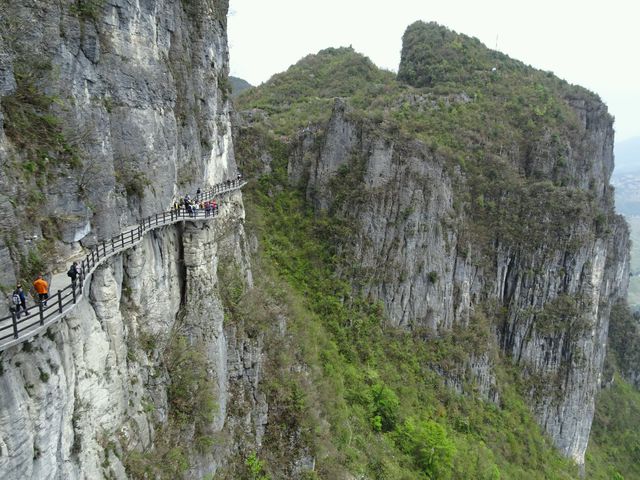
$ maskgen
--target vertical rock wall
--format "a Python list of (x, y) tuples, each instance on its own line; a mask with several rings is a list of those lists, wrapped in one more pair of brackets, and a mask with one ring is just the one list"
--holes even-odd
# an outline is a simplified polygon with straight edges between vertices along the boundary
[[(609, 180), (612, 169), (612, 120), (600, 102), (566, 98), (566, 102), (574, 109), (580, 124), (580, 142), (564, 144), (565, 171), (561, 180), (556, 178), (555, 153), (549, 151), (549, 138), (534, 139), (534, 147), (525, 157), (515, 157), (516, 167), (534, 186), (527, 194), (536, 205), (534, 212), (511, 210), (507, 233), (483, 229), (479, 215), (459, 208), (472, 187), (459, 167), (452, 168), (430, 148), (420, 142), (386, 140), (374, 130), (349, 120), (349, 106), (339, 99), (325, 131), (313, 142), (308, 131), (300, 137), (289, 167), (292, 183), (309, 182), (303, 185), (317, 209), (338, 212), (356, 226), (348, 245), (343, 245), (350, 266), (342, 273), (365, 295), (382, 299), (392, 324), (444, 333), (456, 326), (474, 326), (484, 315), (490, 318), (496, 344), (524, 370), (532, 408), (540, 422), (562, 452), (580, 464), (584, 462), (596, 394), (600, 384), (611, 306), (626, 294), (628, 270), (628, 232), (623, 220), (615, 215)], [(553, 189), (542, 180), (562, 182), (569, 188), (588, 193), (601, 213), (574, 214), (550, 208)], [(480, 345), (465, 367), (475, 373), (481, 390), (488, 398), (499, 399), (485, 345)], [(348, 201), (336, 204), (337, 193)], [(531, 223), (531, 213), (540, 219)]]
[(114, 258), (95, 272), (91, 280), (90, 295), (64, 320), (30, 342), (3, 351), (0, 384), (0, 474), (3, 478), (73, 479), (78, 478), (127, 478), (124, 467), (135, 452), (151, 452), (162, 440), (157, 434), (166, 430), (169, 419), (169, 392), (174, 372), (170, 368), (170, 347), (175, 336), (184, 336), (192, 347), (204, 346), (209, 377), (213, 380), (216, 405), (213, 417), (205, 427), (207, 435), (227, 438), (215, 447), (198, 453), (193, 447), (196, 441), (190, 429), (181, 432), (181, 446), (189, 452), (189, 476), (197, 478), (213, 473), (237, 447), (230, 434), (240, 427), (248, 437), (256, 434), (258, 425), (246, 425), (244, 417), (236, 418), (229, 413), (230, 379), (242, 392), (244, 384), (248, 391), (241, 395), (257, 398), (257, 376), (243, 381), (245, 371), (235, 372), (235, 362), (252, 364), (260, 352), (244, 348), (242, 339), (228, 339), (224, 324), (224, 313), (219, 293), (218, 265), (220, 258), (231, 259), (246, 282), (251, 283), (251, 273), (246, 255), (241, 197), (237, 194), (229, 200), (221, 217), (213, 222), (165, 227), (147, 235), (142, 244)]
[(0, 282), (10, 284), (22, 274), (14, 268), (44, 239), (48, 251), (55, 246), (60, 256), (80, 242), (90, 245), (97, 238), (107, 238), (142, 217), (167, 208), (180, 195), (221, 181), (235, 174), (228, 110), (226, 16), (228, 5), (225, 0), (166, 0), (131, 2), (104, 0), (53, 2), (33, 1), (0, 3), (0, 128), (0, 206), (1, 256), (10, 267)]
[[(226, 0), (147, 0), (131, 2), (116, 0), (0, 1), (0, 284), (8, 289), (32, 267), (27, 260), (41, 257), (48, 269), (80, 249), (117, 232), (146, 215), (167, 209), (180, 196), (236, 175), (229, 120)], [(171, 386), (177, 382), (171, 351), (177, 337), (186, 341), (186, 346), (201, 349), (215, 400), (213, 415), (197, 430), (192, 421), (174, 429), (175, 443), (187, 453), (189, 469), (184, 475), (197, 478), (212, 474), (239, 446), (230, 432), (239, 432), (259, 444), (267, 405), (257, 391), (261, 358), (260, 348), (225, 330), (217, 269), (222, 257), (233, 263), (245, 283), (251, 285), (251, 274), (244, 244), (242, 196), (239, 192), (224, 199), (221, 215), (212, 222), (171, 226), (149, 233), (140, 245), (112, 259), (92, 275), (89, 297), (48, 333), (0, 354), (0, 478), (74, 479), (127, 478), (126, 467), (166, 446), (166, 434), (172, 423)], [(229, 414), (230, 389), (250, 400), (256, 409), (255, 422)], [(196, 449), (199, 434), (207, 440)], [(173, 468), (156, 462), (156, 468)]]

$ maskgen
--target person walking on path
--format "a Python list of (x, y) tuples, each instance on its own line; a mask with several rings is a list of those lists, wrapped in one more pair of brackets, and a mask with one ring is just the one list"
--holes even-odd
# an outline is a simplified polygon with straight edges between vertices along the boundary
[(75, 289), (76, 282), (78, 277), (80, 273), (80, 267), (79, 267), (77, 262), (74, 261), (67, 273), (67, 276), (71, 277), (72, 285)]
[(29, 313), (26, 304), (26, 297), (21, 285), (22, 284), (17, 284), (15, 289), (12, 295), (12, 299), (17, 317), (19, 320), (21, 312), (21, 307), (25, 314), (25, 315), (29, 315)]
[(37, 278), (33, 283), (33, 285), (39, 297), (39, 300), (45, 308), (47, 306), (47, 302), (49, 290), (49, 286), (47, 281), (43, 279), (42, 273)]

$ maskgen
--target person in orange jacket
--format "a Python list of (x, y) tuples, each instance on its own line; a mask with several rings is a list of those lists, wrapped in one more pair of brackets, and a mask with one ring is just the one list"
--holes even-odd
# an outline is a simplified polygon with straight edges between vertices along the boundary
[(39, 300), (45, 308), (47, 305), (47, 303), (49, 288), (48, 282), (44, 280), (42, 274), (40, 274), (37, 279), (32, 283), (39, 297)]

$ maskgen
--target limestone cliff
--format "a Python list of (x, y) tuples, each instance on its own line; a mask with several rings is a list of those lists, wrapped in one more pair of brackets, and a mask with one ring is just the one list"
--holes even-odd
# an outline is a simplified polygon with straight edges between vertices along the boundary
[[(348, 248), (354, 267), (345, 272), (363, 293), (382, 300), (393, 324), (442, 332), (474, 323), (479, 312), (493, 316), (495, 337), (503, 350), (532, 377), (531, 392), (533, 407), (540, 421), (561, 450), (581, 464), (584, 460), (596, 393), (599, 389), (611, 307), (625, 294), (628, 275), (628, 233), (624, 221), (614, 215), (605, 180), (599, 181), (597, 203), (605, 205), (609, 223), (606, 232), (599, 231), (594, 218), (575, 218), (567, 223), (565, 206), (552, 206), (543, 198), (535, 198), (537, 211), (515, 213), (512, 222), (523, 222), (518, 215), (532, 215), (539, 221), (548, 221), (543, 242), (532, 247), (499, 235), (489, 237), (496, 251), (487, 256), (466, 230), (474, 217), (455, 212), (456, 182), (464, 181), (460, 172), (449, 174), (440, 158), (418, 142), (406, 144), (381, 140), (378, 134), (345, 119), (345, 104), (339, 101), (322, 139), (313, 143), (322, 145), (316, 155), (302, 148), (303, 156), (309, 158), (307, 192), (320, 208), (339, 208), (359, 226)], [(605, 131), (584, 129), (586, 142), (593, 142), (593, 150), (607, 153), (595, 159), (594, 171), (610, 172), (612, 125), (605, 121)], [(330, 184), (340, 184), (349, 173), (339, 167), (361, 168), (359, 182), (355, 186), (363, 199), (337, 206), (332, 201)], [(498, 394), (493, 376), (484, 374), (478, 378), (481, 392), (494, 399)], [(470, 359), (467, 369), (491, 371), (483, 352), (486, 346), (479, 346), (481, 359)], [(534, 195), (554, 195), (546, 185)], [(602, 122), (597, 116), (584, 123), (593, 126)], [(590, 184), (576, 175), (576, 183)], [(607, 145), (600, 144), (598, 138), (609, 139)], [(291, 171), (306, 171), (295, 165)], [(560, 232), (555, 230), (562, 223), (566, 224)], [(590, 176), (585, 168), (580, 175)]]
[[(64, 267), (69, 257), (150, 214), (166, 210), (180, 196), (236, 175), (230, 130), (225, 0), (128, 2), (116, 0), (80, 0), (49, 2), (35, 1), (0, 1), (0, 283), (5, 294), (18, 280), (29, 286), (34, 272)], [(85, 300), (65, 319), (31, 341), (2, 351), (0, 375), (0, 477), (9, 479), (138, 478), (149, 476), (201, 478), (214, 472), (239, 448), (234, 438), (250, 438), (250, 444), (260, 444), (268, 406), (257, 388), (261, 369), (261, 346), (233, 326), (225, 325), (219, 269), (234, 271), (244, 289), (252, 283), (243, 225), (244, 211), (240, 192), (223, 197), (221, 216), (210, 222), (184, 223), (150, 232), (138, 246), (112, 258), (92, 275)], [(228, 407), (231, 391), (238, 395), (232, 412)]]
[[(2, 357), (0, 433), (3, 442), (0, 466), (4, 478), (127, 478), (125, 464), (130, 475), (139, 476), (145, 471), (153, 471), (141, 453), (155, 450), (160, 452), (174, 450), (174, 464), (169, 463), (163, 473), (182, 474), (181, 463), (188, 460), (190, 476), (203, 476), (215, 470), (229, 454), (234, 443), (219, 441), (234, 424), (227, 411), (231, 385), (253, 389), (256, 381), (237, 363), (251, 362), (252, 348), (240, 339), (228, 339), (223, 327), (224, 314), (219, 292), (218, 263), (232, 261), (251, 280), (244, 252), (241, 198), (231, 199), (237, 206), (230, 208), (216, 223), (165, 228), (147, 236), (141, 245), (111, 261), (95, 273), (91, 282), (90, 301), (84, 302), (65, 320), (31, 342), (6, 350)], [(177, 411), (190, 414), (178, 433), (171, 433), (169, 416)], [(200, 367), (206, 370), (205, 375), (189, 384), (185, 378)], [(210, 414), (191, 410), (207, 407), (198, 396), (210, 395)], [(177, 391), (183, 385), (187, 392)]]
[(16, 265), (26, 271), (44, 257), (48, 261), (81, 242), (86, 245), (119, 232), (120, 228), (142, 217), (167, 208), (180, 193), (218, 182), (235, 173), (228, 118), (228, 50), (226, 40), (226, 1), (149, 1), (136, 3), (98, 0), (76, 0), (68, 2), (0, 2), (0, 15), (3, 27), (0, 37), (0, 91), (2, 108), (0, 112), (1, 209), (3, 285), (11, 285), (21, 274)]

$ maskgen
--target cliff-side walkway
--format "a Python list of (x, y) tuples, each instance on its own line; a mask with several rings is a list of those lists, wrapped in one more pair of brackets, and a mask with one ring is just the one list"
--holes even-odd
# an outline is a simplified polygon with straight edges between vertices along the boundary
[[(0, 351), (23, 342), (40, 333), (72, 311), (84, 296), (86, 285), (94, 271), (109, 258), (140, 243), (146, 233), (160, 227), (184, 221), (205, 221), (215, 219), (218, 215), (218, 209), (208, 213), (203, 209), (198, 209), (190, 214), (183, 207), (153, 215), (143, 219), (139, 225), (129, 226), (119, 234), (94, 246), (79, 264), (81, 271), (76, 283), (71, 283), (65, 272), (55, 273), (50, 282), (49, 297), (46, 308), (40, 302), (29, 307), (30, 314), (18, 319), (15, 312), (8, 316), (0, 318)], [(209, 201), (220, 196), (242, 188), (247, 183), (241, 179), (216, 185), (210, 190), (199, 195), (199, 201)], [(64, 288), (57, 289), (66, 284)]]

